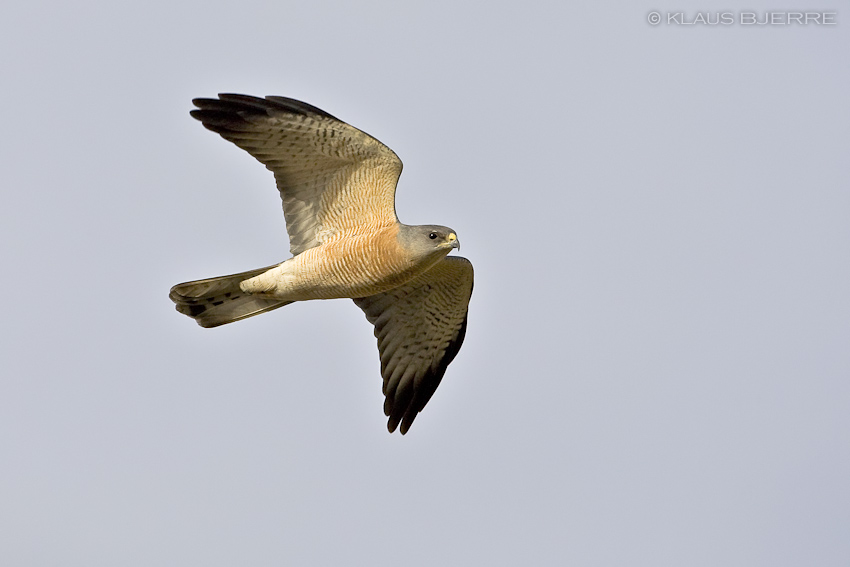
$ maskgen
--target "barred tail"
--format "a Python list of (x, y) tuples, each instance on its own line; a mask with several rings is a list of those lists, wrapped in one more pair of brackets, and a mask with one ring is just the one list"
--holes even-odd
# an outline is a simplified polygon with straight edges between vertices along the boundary
[(169, 296), (175, 303), (178, 311), (196, 320), (199, 325), (206, 328), (219, 326), (266, 312), (287, 305), (293, 302), (260, 297), (243, 292), (240, 288), (240, 282), (261, 274), (276, 266), (270, 266), (241, 273), (213, 278), (178, 284), (171, 288)]

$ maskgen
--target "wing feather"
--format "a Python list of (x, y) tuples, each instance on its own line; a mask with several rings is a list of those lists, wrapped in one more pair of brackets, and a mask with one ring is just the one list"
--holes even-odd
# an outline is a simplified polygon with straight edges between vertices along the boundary
[(394, 224), (397, 220), (394, 204), (395, 189), (403, 165), (393, 151), (371, 136), (337, 119), (321, 109), (297, 100), (275, 96), (263, 98), (233, 94), (220, 94), (218, 99), (199, 98), (192, 101), (198, 107), (190, 113), (205, 126), (248, 152), (274, 173), (286, 220), (291, 252), (296, 255), (338, 234), (352, 234)]
[(456, 356), (464, 339), (467, 324), (468, 306), (473, 286), (473, 270), (470, 261), (460, 257), (447, 257), (423, 275), (400, 287), (380, 294), (354, 300), (374, 326), (380, 355), (385, 397), (385, 414), (389, 417), (388, 428), (392, 433), (399, 425), (402, 434), (406, 433), (417, 415), (425, 406), (438, 386), (449, 364)]

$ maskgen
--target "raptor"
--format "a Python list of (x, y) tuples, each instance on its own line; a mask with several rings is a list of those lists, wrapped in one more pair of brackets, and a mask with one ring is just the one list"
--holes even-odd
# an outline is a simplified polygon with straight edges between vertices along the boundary
[(389, 431), (406, 432), (432, 396), (464, 340), (473, 282), (473, 267), (467, 259), (446, 254), (461, 247), (455, 230), (439, 225), (410, 226), (400, 223), (395, 212), (395, 190), (403, 165), (395, 153), (376, 139), (310, 104), (279, 96), (258, 97), (221, 93), (217, 99), (199, 98), (190, 114), (210, 130), (248, 152), (273, 172), (282, 202), (292, 257), (278, 264), (235, 274), (178, 284), (169, 293), (178, 311), (194, 319), (201, 327), (215, 327), (261, 314), (300, 300), (350, 298), (363, 310), (377, 337)]

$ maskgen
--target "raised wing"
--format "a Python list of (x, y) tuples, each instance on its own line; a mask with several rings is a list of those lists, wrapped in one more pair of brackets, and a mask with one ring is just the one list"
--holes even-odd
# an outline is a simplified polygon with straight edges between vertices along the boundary
[(290, 250), (295, 255), (341, 233), (360, 233), (397, 222), (394, 205), (395, 188), (402, 169), (402, 163), (394, 152), (372, 137), (313, 106), (293, 99), (273, 96), (262, 98), (233, 94), (220, 94), (218, 99), (196, 99), (192, 101), (198, 108), (190, 113), (205, 126), (248, 152), (273, 172), (280, 192), (290, 240)]
[(374, 326), (380, 355), (385, 399), (384, 411), (389, 418), (388, 429), (392, 433), (400, 423), (400, 433), (406, 434), (417, 415), (425, 406), (438, 386), (449, 364), (458, 353), (466, 332), (468, 306), (473, 286), (473, 267), (467, 259), (460, 257), (446, 257), (427, 272), (405, 285), (387, 292), (354, 300)]

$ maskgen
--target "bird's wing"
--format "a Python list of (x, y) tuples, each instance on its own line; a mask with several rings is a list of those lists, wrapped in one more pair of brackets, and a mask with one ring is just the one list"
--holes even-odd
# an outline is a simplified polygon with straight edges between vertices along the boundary
[(354, 300), (374, 326), (380, 355), (385, 399), (384, 413), (389, 417), (388, 428), (392, 433), (400, 423), (400, 433), (405, 434), (415, 418), (428, 402), (442, 379), (448, 365), (458, 353), (466, 332), (468, 306), (473, 286), (473, 267), (467, 259), (460, 257), (446, 257), (428, 271), (401, 287), (371, 296)]
[(192, 101), (198, 108), (190, 113), (205, 126), (248, 152), (273, 172), (281, 195), (290, 243), (290, 250), (295, 255), (339, 234), (367, 232), (397, 222), (394, 204), (395, 188), (402, 169), (402, 163), (393, 151), (371, 136), (308, 104), (288, 98), (272, 96), (264, 98), (233, 94), (220, 94), (218, 99), (199, 98)]

